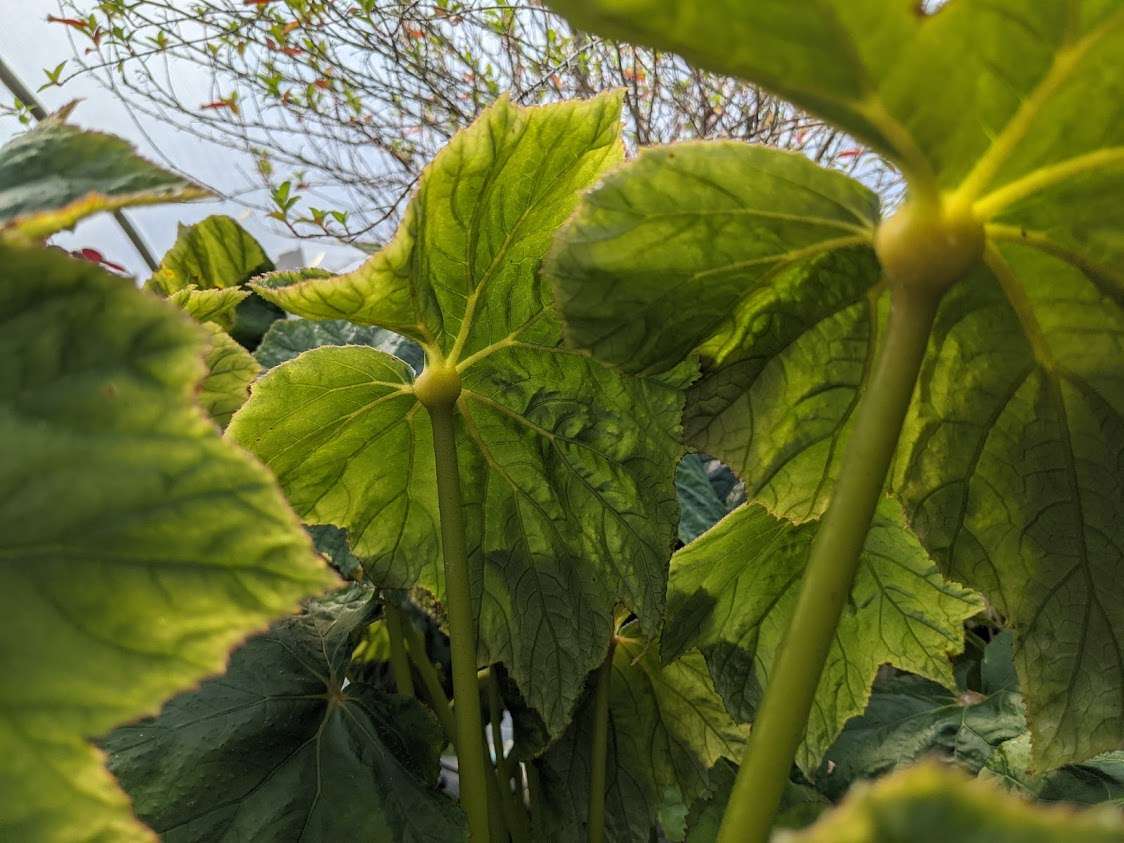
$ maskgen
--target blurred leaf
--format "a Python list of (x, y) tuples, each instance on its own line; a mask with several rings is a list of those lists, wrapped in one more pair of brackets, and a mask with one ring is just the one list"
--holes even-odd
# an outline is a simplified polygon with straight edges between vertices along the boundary
[(241, 450), (224, 442), (192, 398), (203, 369), (204, 337), (187, 318), (118, 277), (54, 250), (0, 246), (0, 357), (0, 438), (6, 450), (0, 465), (0, 588), (6, 600), (0, 623), (0, 659), (5, 671), (0, 695), (0, 839), (17, 841), (150, 840), (88, 741), (122, 722), (153, 712), (162, 700), (223, 668), (230, 646), (332, 581), (268, 472)]
[(1078, 811), (1035, 805), (939, 764), (926, 763), (892, 774), (871, 785), (857, 785), (839, 807), (828, 812), (806, 830), (776, 836), (776, 843), (949, 843), (1117, 843), (1124, 838), (1124, 815), (1111, 809)]
[(167, 299), (182, 308), (199, 322), (213, 322), (227, 332), (234, 326), (236, 307), (250, 295), (249, 291), (232, 288), (221, 288), (202, 290), (192, 284), (169, 295)]
[[(727, 805), (739, 767), (722, 758), (710, 772), (711, 791), (692, 805), (686, 821), (687, 832), (686, 843), (712, 843), (717, 839), (719, 827)], [(783, 792), (773, 825), (774, 829), (799, 829), (811, 824), (830, 804), (827, 798), (809, 786), (788, 782)]]
[(166, 254), (146, 286), (167, 296), (192, 285), (201, 290), (238, 287), (256, 276), (269, 272), (275, 267), (257, 241), (230, 216), (214, 215), (194, 225), (181, 227), (176, 242)]
[(1043, 802), (1065, 802), (1083, 805), (1112, 804), (1124, 811), (1124, 751), (1108, 752), (1080, 764), (1067, 765), (1048, 772), (1036, 774), (1032, 772), (1031, 748), (1029, 733), (1002, 744), (990, 758), (980, 777), (994, 779), (1015, 791)]
[(727, 507), (716, 491), (702, 459), (698, 454), (687, 454), (681, 459), (677, 468), (676, 483), (680, 509), (678, 533), (679, 539), (683, 544), (688, 544), (726, 515)]
[(312, 538), (316, 550), (327, 558), (328, 562), (346, 579), (355, 580), (361, 579), (363, 574), (361, 562), (351, 551), (346, 531), (332, 525), (313, 525), (307, 528)]
[(128, 142), (110, 135), (82, 130), (55, 119), (48, 119), (29, 131), (16, 135), (0, 149), (0, 237), (38, 240), (74, 226), (79, 220), (96, 213), (134, 206), (200, 198), (210, 195), (200, 187), (141, 158)]

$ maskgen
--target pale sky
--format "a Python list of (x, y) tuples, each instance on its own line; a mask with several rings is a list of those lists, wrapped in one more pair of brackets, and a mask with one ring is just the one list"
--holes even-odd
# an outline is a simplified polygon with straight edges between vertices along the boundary
[[(0, 54), (33, 92), (45, 79), (42, 68), (56, 65), (73, 54), (63, 26), (46, 23), (47, 14), (59, 14), (57, 0), (0, 0)], [(128, 214), (158, 258), (174, 243), (177, 223), (192, 223), (214, 213), (226, 213), (240, 220), (274, 258), (298, 245), (273, 222), (256, 211), (243, 219), (246, 209), (231, 202), (201, 202), (130, 210)], [(145, 155), (162, 164), (151, 144), (132, 121), (127, 110), (107, 91), (91, 79), (77, 78), (62, 88), (47, 89), (37, 95), (49, 112), (76, 98), (83, 99), (70, 119), (73, 124), (118, 134), (132, 141)], [(246, 181), (238, 174), (253, 167), (242, 154), (229, 148), (207, 143), (171, 127), (146, 125), (145, 130), (180, 170), (209, 183), (227, 186)], [(52, 241), (68, 248), (91, 247), (103, 253), (108, 260), (123, 264), (142, 279), (149, 274), (143, 262), (108, 214), (80, 223), (74, 232), (60, 234)], [(316, 241), (302, 244), (306, 261), (312, 261), (325, 251), (324, 266), (334, 270), (349, 268), (363, 256), (344, 246), (332, 247)], [(184, 77), (176, 81), (180, 91), (198, 87), (200, 104), (208, 101), (209, 78), (195, 68), (185, 67)], [(0, 118), (0, 144), (24, 128), (13, 118)], [(0, 89), (5, 104), (10, 103), (12, 97)]]

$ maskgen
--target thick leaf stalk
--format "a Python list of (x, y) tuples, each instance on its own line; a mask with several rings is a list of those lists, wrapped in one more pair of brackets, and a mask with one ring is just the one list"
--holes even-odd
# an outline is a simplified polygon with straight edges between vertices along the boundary
[(391, 653), (391, 665), (396, 687), (398, 693), (412, 697), (415, 693), (409, 660), (406, 649), (404, 635), (404, 625), (409, 622), (398, 607), (386, 604), (384, 608)]
[(432, 427), (446, 586), (452, 665), (457, 754), (462, 808), (467, 814), (471, 843), (486, 843), (489, 839), (488, 773), (485, 769), (483, 733), (477, 673), (476, 625), (472, 602), (455, 432), (455, 409), (459, 383), (452, 384), (456, 376), (442, 377), (446, 372), (430, 367), (419, 380), (416, 389), (419, 399), (428, 410)]
[(859, 560), (913, 392), (941, 291), (933, 286), (899, 284), (893, 289), (886, 335), (871, 378), (857, 408), (855, 425), (848, 443), (839, 480), (814, 541), (797, 603), (777, 658), (720, 830), (718, 843), (764, 843), (805, 730), (814, 697), (841, 614), (851, 590)]

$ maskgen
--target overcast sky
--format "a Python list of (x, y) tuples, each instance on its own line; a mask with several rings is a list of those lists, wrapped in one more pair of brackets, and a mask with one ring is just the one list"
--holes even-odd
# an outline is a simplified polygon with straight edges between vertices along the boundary
[[(43, 67), (53, 67), (73, 54), (64, 27), (46, 22), (47, 14), (58, 14), (57, 0), (0, 0), (0, 54), (33, 92), (44, 80)], [(298, 245), (280, 232), (277, 225), (256, 211), (247, 216), (244, 207), (230, 202), (202, 202), (135, 209), (128, 213), (158, 258), (174, 242), (177, 222), (192, 223), (214, 213), (226, 213), (239, 219), (273, 257)], [(83, 100), (70, 119), (75, 124), (118, 134), (134, 142), (143, 153), (159, 162), (155, 148), (131, 120), (128, 112), (113, 96), (94, 81), (80, 78), (61, 88), (47, 89), (38, 95), (49, 112), (78, 97)], [(247, 171), (253, 166), (238, 151), (207, 143), (171, 127), (145, 125), (156, 146), (184, 172), (211, 184), (230, 185), (245, 182), (238, 170)], [(80, 224), (75, 231), (59, 235), (52, 241), (69, 248), (88, 247), (99, 249), (110, 260), (121, 263), (142, 279), (149, 274), (138, 254), (107, 214)], [(319, 243), (305, 242), (303, 248), (306, 261), (313, 261), (326, 251), (324, 266), (336, 270), (348, 268), (360, 259), (359, 253), (346, 247), (328, 248)], [(183, 77), (176, 81), (181, 91), (198, 90), (200, 104), (208, 101), (209, 78), (194, 67), (185, 66)], [(0, 118), (0, 143), (24, 128), (14, 118)], [(6, 104), (12, 99), (6, 92), (0, 91)]]

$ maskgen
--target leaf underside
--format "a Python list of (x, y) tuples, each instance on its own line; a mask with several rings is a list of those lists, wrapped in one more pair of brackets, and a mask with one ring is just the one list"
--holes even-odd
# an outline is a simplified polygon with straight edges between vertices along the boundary
[[(750, 721), (768, 681), (778, 647), (787, 629), (816, 524), (794, 525), (751, 503), (730, 514), (714, 528), (676, 553), (672, 560), (667, 623), (662, 642), (664, 658), (674, 658), (689, 647), (698, 647), (704, 654), (717, 687), (734, 715)], [(816, 694), (806, 733), (796, 761), (810, 775), (848, 719), (863, 712), (878, 668), (887, 662), (951, 687), (954, 683), (949, 657), (963, 650), (962, 622), (983, 608), (979, 596), (944, 579), (903, 523), (900, 507), (886, 498), (880, 507), (863, 552), (852, 595), (836, 633)]]
[[(660, 625), (677, 506), (673, 482), (682, 395), (672, 379), (628, 377), (564, 346), (548, 293), (535, 274), (553, 232), (575, 206), (578, 194), (622, 158), (618, 124), (620, 101), (616, 95), (524, 111), (502, 100), (453, 140), (429, 167), (393, 241), (356, 272), (335, 278), (266, 279), (254, 287), (260, 295), (304, 318), (382, 327), (418, 342), (428, 358), (459, 367), (463, 388), (457, 407), (457, 440), (482, 664), (503, 661), (529, 704), (541, 713), (553, 735), (562, 732), (588, 672), (605, 657), (615, 604), (630, 606), (651, 633)], [(344, 528), (372, 583), (382, 587), (423, 586), (440, 597), (444, 594), (430, 419), (413, 394), (413, 368), (372, 346), (316, 347), (268, 372), (231, 424), (229, 434), (268, 463), (304, 520)]]
[[(914, 193), (942, 194), (970, 207), (985, 226), (987, 245), (983, 262), (948, 293), (942, 303), (890, 480), (912, 526), (948, 575), (983, 592), (1018, 635), (1016, 654), (1039, 768), (1084, 759), (1124, 743), (1124, 577), (1124, 264), (1124, 124), (1118, 109), (1124, 98), (1124, 4), (1118, 1), (957, 0), (928, 15), (906, 2), (827, 0), (797, 16), (783, 2), (693, 4), (659, 0), (555, 0), (550, 4), (591, 30), (682, 53), (696, 64), (760, 83), (866, 142), (900, 166)], [(877, 212), (854, 215), (855, 201), (840, 202), (842, 177), (771, 150), (708, 143), (646, 152), (589, 196), (559, 240), (547, 272), (557, 286), (571, 340), (597, 357), (632, 370), (657, 372), (695, 349), (702, 355), (702, 377), (693, 389), (686, 423), (689, 442), (738, 470), (752, 499), (796, 521), (815, 518), (826, 506), (886, 307), (869, 242)], [(849, 241), (841, 222), (867, 228)]]

